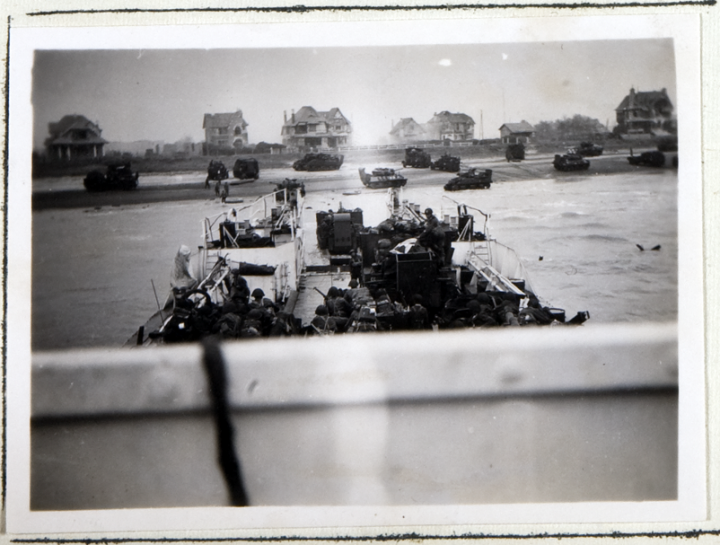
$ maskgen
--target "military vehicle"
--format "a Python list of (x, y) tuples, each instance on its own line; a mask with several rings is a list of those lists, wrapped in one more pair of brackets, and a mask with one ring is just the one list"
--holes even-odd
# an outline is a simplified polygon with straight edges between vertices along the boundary
[(240, 158), (235, 161), (233, 172), (234, 177), (241, 180), (245, 180), (249, 179), (254, 180), (258, 180), (260, 171), (257, 159), (249, 158), (244, 159)]
[(289, 200), (292, 200), (298, 201), (298, 195), (303, 198), (306, 194), (304, 184), (303, 182), (299, 182), (295, 179), (286, 178), (283, 182), (275, 184), (276, 188), (275, 196), (277, 202), (284, 202), (286, 195)]
[(570, 154), (562, 155), (556, 154), (554, 158), (553, 165), (556, 170), (563, 171), (568, 171), (587, 170), (591, 163), (578, 154)]
[(506, 149), (506, 158), (508, 162), (516, 162), (521, 161), (525, 159), (525, 145), (521, 143), (517, 143), (508, 145)]
[(440, 158), (433, 162), (431, 162), (430, 168), (433, 170), (439, 170), (447, 172), (458, 172), (460, 169), (460, 163), (461, 161), (459, 157), (451, 156), (448, 154), (443, 154)]
[(486, 169), (470, 168), (470, 169), (449, 180), (444, 186), (445, 191), (454, 191), (468, 189), (486, 189), (490, 188), (492, 181), (492, 169)]
[(229, 176), (228, 171), (225, 165), (221, 161), (217, 160), (211, 160), (208, 166), (207, 173), (207, 177), (205, 183), (205, 187), (209, 187), (209, 182), (214, 181), (219, 182), (228, 178)]
[(578, 147), (568, 149), (568, 155), (579, 155), (583, 157), (599, 156), (603, 154), (604, 148), (591, 142), (581, 142)]
[(310, 153), (293, 163), (293, 169), (297, 171), (315, 171), (338, 170), (344, 162), (344, 155), (333, 155), (322, 153)]
[(663, 152), (667, 152), (678, 151), (678, 139), (676, 135), (660, 137), (657, 142), (657, 147), (658, 151)]
[(631, 148), (631, 155), (627, 158), (630, 164), (636, 166), (662, 167), (665, 163), (665, 157), (663, 153), (659, 151), (650, 151), (644, 152), (639, 155), (634, 155)]
[(405, 158), (402, 162), (402, 167), (425, 168), (431, 167), (431, 155), (420, 148), (412, 147), (410, 148), (406, 148), (405, 153)]
[(400, 187), (406, 185), (407, 181), (405, 177), (398, 174), (391, 168), (375, 168), (371, 173), (367, 173), (364, 168), (359, 168), (359, 175), (362, 182), (366, 187), (374, 189)]
[(138, 184), (139, 173), (133, 173), (130, 161), (117, 162), (109, 163), (105, 174), (98, 170), (91, 171), (85, 178), (83, 183), (87, 191), (94, 192), (110, 190), (131, 190), (136, 188)]

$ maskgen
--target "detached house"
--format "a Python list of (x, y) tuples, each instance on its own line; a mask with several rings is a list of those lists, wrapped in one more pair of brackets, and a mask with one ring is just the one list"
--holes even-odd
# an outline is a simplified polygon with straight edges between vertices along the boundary
[(393, 140), (400, 143), (420, 141), (427, 139), (426, 132), (422, 125), (418, 123), (412, 118), (401, 118), (392, 128), (389, 134)]
[(207, 153), (212, 150), (232, 148), (242, 148), (248, 144), (248, 134), (247, 129), (248, 123), (244, 120), (242, 111), (238, 110), (233, 113), (204, 114), (203, 127), (205, 131), (205, 148)]
[(107, 141), (101, 137), (101, 130), (97, 124), (90, 121), (82, 115), (66, 115), (59, 122), (49, 124), (49, 131), (50, 135), (45, 142), (48, 155), (51, 159), (66, 160), (81, 158), (98, 158), (103, 156), (103, 148)]
[(450, 140), (455, 141), (472, 140), (474, 137), (474, 131), (475, 121), (469, 116), (462, 113), (451, 113), (448, 111), (444, 111), (435, 114), (424, 126), (427, 135), (427, 139), (434, 140)]
[(351, 141), (352, 128), (350, 122), (337, 107), (325, 112), (320, 112), (309, 106), (303, 106), (296, 114), (293, 110), (289, 117), (284, 113), (284, 123), (281, 131), (283, 144), (289, 147), (304, 148), (310, 147), (317, 148), (336, 148), (343, 145), (349, 145)]
[(525, 120), (518, 123), (505, 123), (499, 128), (500, 132), (501, 140), (503, 144), (515, 144), (520, 143), (527, 144), (535, 135), (535, 128)]
[(674, 108), (664, 87), (661, 91), (637, 92), (632, 87), (629, 93), (616, 109), (616, 119), (618, 124), (616, 131), (622, 134), (632, 134), (651, 133), (660, 131), (664, 132), (674, 124), (673, 117)]

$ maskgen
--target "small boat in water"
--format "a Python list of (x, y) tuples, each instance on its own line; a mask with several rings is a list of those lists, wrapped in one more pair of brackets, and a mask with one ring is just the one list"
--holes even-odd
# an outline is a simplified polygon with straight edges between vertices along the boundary
[[(232, 339), (272, 336), (329, 334), (350, 332), (562, 324), (581, 324), (590, 317), (585, 311), (566, 321), (564, 311), (541, 303), (522, 263), (514, 251), (491, 237), (488, 231), (489, 215), (444, 196), (439, 217), (429, 208), (403, 200), (400, 188), (388, 189), (388, 218), (376, 226), (365, 226), (361, 209), (317, 212), (316, 246), (303, 227), (303, 197), (299, 187), (277, 191), (243, 207), (203, 221), (203, 242), (198, 257), (194, 279), (177, 281), (167, 302), (125, 345), (136, 345), (195, 341), (212, 334)], [(183, 272), (182, 259), (175, 268)]]

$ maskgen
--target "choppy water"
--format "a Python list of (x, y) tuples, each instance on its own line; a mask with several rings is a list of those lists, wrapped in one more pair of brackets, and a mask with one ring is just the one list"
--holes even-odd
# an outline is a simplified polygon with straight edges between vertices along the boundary
[[(446, 197), (464, 202), (491, 215), (490, 231), (499, 241), (515, 249), (525, 263), (540, 298), (573, 314), (579, 310), (590, 310), (591, 320), (583, 328), (597, 323), (677, 320), (678, 269), (677, 174), (671, 170), (659, 171), (591, 177), (567, 175), (551, 179), (496, 183), (489, 191), (443, 192), (442, 186), (406, 187), (404, 197), (441, 212), (442, 204), (454, 206)], [(169, 272), (177, 249), (182, 243), (194, 248), (201, 242), (201, 219), (222, 212), (222, 204), (195, 201), (82, 210), (46, 210), (33, 213), (32, 348), (38, 350), (121, 345), (156, 308), (152, 280), (162, 301), (167, 291)], [(309, 193), (306, 203), (308, 215), (313, 218), (315, 209), (336, 208), (340, 200), (345, 208), (363, 207), (366, 226), (376, 224), (386, 216), (385, 192), (379, 190), (344, 196), (341, 192)], [(661, 251), (648, 251), (659, 243)], [(643, 245), (647, 251), (641, 252), (635, 244)]]

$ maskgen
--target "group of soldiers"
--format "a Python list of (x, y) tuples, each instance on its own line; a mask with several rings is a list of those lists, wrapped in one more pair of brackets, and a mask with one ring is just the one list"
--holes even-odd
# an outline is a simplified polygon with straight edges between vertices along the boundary
[(358, 287), (357, 281), (353, 279), (346, 290), (334, 286), (329, 289), (323, 304), (319, 305), (307, 331), (311, 333), (320, 334), (422, 329), (430, 329), (431, 325), (428, 311), (422, 303), (422, 296), (418, 295), (414, 298), (413, 304), (407, 307), (391, 299), (386, 290), (380, 289), (372, 291), (365, 287)]
[(218, 335), (225, 339), (286, 336), (299, 332), (299, 326), (296, 319), (290, 314), (284, 311), (258, 287), (250, 292), (246, 279), (240, 274), (238, 269), (234, 269), (228, 279), (229, 297), (221, 304), (214, 303), (199, 290), (174, 289), (173, 319), (166, 325), (162, 334), (166, 342), (184, 342), (197, 340), (210, 335)]

